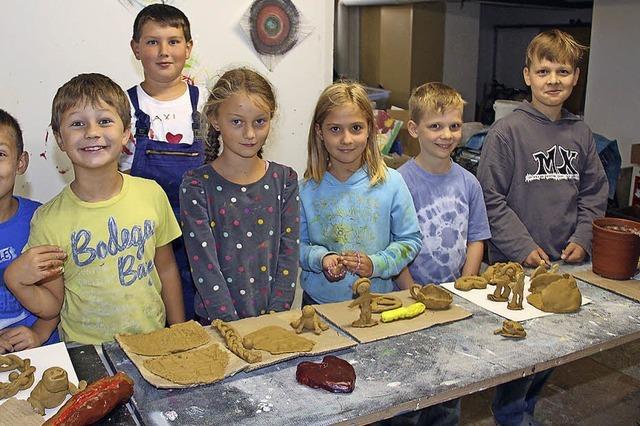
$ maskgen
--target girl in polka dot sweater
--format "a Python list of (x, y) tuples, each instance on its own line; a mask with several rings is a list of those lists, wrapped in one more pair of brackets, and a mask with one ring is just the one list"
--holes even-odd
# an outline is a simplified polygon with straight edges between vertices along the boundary
[(209, 163), (185, 174), (180, 189), (181, 216), (186, 247), (196, 288), (195, 305), (196, 316), (203, 323), (218, 318), (226, 321), (289, 309), (294, 297), (298, 264), (299, 236), (299, 209), (297, 175), (292, 168), (262, 159), (262, 148), (269, 133), (271, 121), (276, 109), (275, 97), (271, 85), (259, 74), (244, 67), (225, 72), (213, 87), (203, 112), (208, 122)]
[(352, 283), (361, 276), (371, 278), (371, 292), (388, 292), (394, 289), (393, 279), (418, 253), (421, 247), (421, 235), (411, 195), (400, 174), (384, 165), (376, 140), (376, 134), (372, 108), (363, 87), (355, 83), (339, 82), (330, 86), (320, 95), (309, 132), (307, 169), (300, 190), (301, 215), (300, 262), (302, 270), (303, 304), (335, 302), (352, 299)]

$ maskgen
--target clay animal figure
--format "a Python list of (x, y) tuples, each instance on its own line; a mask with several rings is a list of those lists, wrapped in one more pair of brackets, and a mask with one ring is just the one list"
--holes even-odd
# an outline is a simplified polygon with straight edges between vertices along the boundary
[(416, 285), (410, 286), (410, 293), (412, 298), (424, 304), (427, 309), (434, 310), (440, 310), (447, 309), (452, 302), (453, 298), (449, 292), (437, 285), (433, 284), (429, 284), (424, 286)]
[(41, 415), (45, 415), (45, 409), (57, 407), (62, 404), (68, 394), (73, 395), (82, 390), (88, 385), (85, 381), (80, 381), (78, 387), (69, 381), (66, 370), (60, 367), (52, 367), (44, 370), (42, 378), (31, 392), (27, 400), (31, 405), (35, 411)]
[(422, 302), (417, 302), (408, 306), (399, 308), (392, 310), (386, 311), (381, 314), (381, 321), (384, 323), (390, 322), (403, 319), (410, 319), (415, 317), (421, 314), (426, 310), (426, 306)]
[(549, 285), (550, 283), (562, 278), (563, 276), (558, 273), (559, 265), (555, 263), (549, 271), (541, 273), (537, 275), (531, 279), (529, 291), (532, 293), (536, 293), (541, 291)]
[(302, 308), (302, 314), (300, 318), (291, 322), (291, 326), (296, 332), (298, 334), (302, 333), (305, 330), (313, 331), (317, 335), (319, 335), (330, 327), (326, 323), (322, 322), (318, 316), (315, 309), (311, 305), (307, 305)]
[(562, 278), (552, 282), (539, 292), (530, 294), (527, 298), (528, 303), (545, 312), (562, 313), (567, 313), (576, 312), (580, 308), (582, 301), (581, 294), (574, 277), (568, 274), (564, 274)]
[(372, 296), (370, 292), (370, 280), (366, 278), (360, 278), (353, 283), (352, 291), (359, 296), (349, 304), (349, 308), (357, 306), (360, 308), (360, 315), (358, 319), (352, 323), (353, 327), (361, 328), (374, 326), (378, 324), (377, 320), (372, 319), (371, 304)]
[(508, 284), (512, 294), (512, 298), (506, 307), (511, 310), (523, 310), (522, 302), (523, 304), (524, 282), (524, 278), (525, 276), (523, 272), (518, 272), (517, 274), (516, 281), (511, 282)]
[(487, 279), (482, 276), (466, 276), (458, 278), (455, 282), (454, 287), (455, 288), (462, 291), (469, 291), (473, 289), (486, 289), (488, 283)]
[(503, 323), (502, 328), (495, 330), (493, 334), (499, 334), (504, 337), (515, 338), (522, 338), (526, 337), (526, 333), (523, 327), (519, 322), (510, 320), (505, 320)]
[(508, 284), (516, 280), (516, 274), (523, 271), (522, 266), (514, 262), (509, 262), (496, 269), (493, 274), (493, 278), (488, 283), (496, 286), (494, 293), (487, 295), (487, 298), (492, 301), (499, 302), (503, 302), (508, 301), (511, 290)]
[(488, 267), (481, 275), (482, 277), (486, 279), (488, 283), (493, 285), (492, 282), (494, 276), (496, 272), (497, 271), (501, 269), (506, 263), (499, 262), (488, 266)]

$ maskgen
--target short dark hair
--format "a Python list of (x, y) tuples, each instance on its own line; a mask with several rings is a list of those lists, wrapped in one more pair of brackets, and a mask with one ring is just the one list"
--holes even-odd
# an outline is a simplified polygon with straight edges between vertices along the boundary
[(21, 128), (17, 120), (10, 114), (4, 110), (0, 108), (0, 127), (6, 127), (12, 130), (14, 134), (14, 140), (16, 145), (18, 157), (22, 154), (24, 150), (24, 146), (22, 132)]
[(191, 41), (190, 22), (184, 13), (176, 7), (165, 4), (152, 4), (142, 9), (135, 18), (133, 26), (133, 40), (139, 43), (142, 30), (145, 23), (152, 21), (172, 27), (182, 29), (185, 38), (187, 42)]
[(62, 117), (64, 113), (75, 105), (81, 102), (95, 106), (103, 102), (115, 109), (123, 124), (125, 130), (129, 128), (131, 124), (131, 119), (130, 104), (127, 96), (119, 85), (114, 82), (110, 78), (98, 73), (90, 73), (86, 74), (81, 74), (73, 78), (59, 88), (52, 103), (51, 126), (54, 133), (59, 134)]

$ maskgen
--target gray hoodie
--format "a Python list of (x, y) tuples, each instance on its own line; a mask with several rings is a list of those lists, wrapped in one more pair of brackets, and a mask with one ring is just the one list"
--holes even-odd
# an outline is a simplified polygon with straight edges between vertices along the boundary
[(508, 260), (522, 262), (539, 245), (553, 261), (559, 259), (563, 249), (570, 242), (576, 243), (591, 253), (592, 219), (603, 216), (607, 203), (608, 185), (602, 164), (598, 156), (592, 134), (588, 126), (577, 116), (563, 109), (560, 120), (552, 121), (526, 101), (521, 106), (492, 126), (484, 142), (477, 177), (483, 189), (492, 236), (488, 249), (490, 262)]

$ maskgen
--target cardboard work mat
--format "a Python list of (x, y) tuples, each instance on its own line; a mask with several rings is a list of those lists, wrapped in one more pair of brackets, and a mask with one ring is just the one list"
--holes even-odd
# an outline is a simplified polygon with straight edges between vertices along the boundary
[[(413, 318), (384, 323), (380, 322), (380, 314), (372, 314), (373, 318), (379, 321), (378, 325), (366, 328), (358, 328), (351, 325), (359, 316), (360, 312), (359, 307), (349, 308), (350, 301), (318, 305), (313, 305), (319, 313), (361, 343), (367, 343), (428, 328), (435, 325), (457, 321), (472, 316), (470, 312), (454, 304), (450, 305), (448, 309), (438, 311), (426, 309), (425, 313)], [(409, 290), (384, 294), (399, 297), (404, 307), (417, 302), (410, 295)]]
[[(266, 351), (259, 351), (262, 355), (262, 361), (257, 363), (246, 365), (245, 371), (251, 371), (287, 360), (303, 356), (314, 356), (349, 348), (355, 346), (357, 343), (349, 337), (342, 335), (331, 327), (319, 335), (307, 330), (298, 335), (316, 342), (311, 352), (296, 352), (277, 355), (273, 355)], [(290, 331), (295, 332), (289, 323), (301, 317), (301, 309), (280, 312), (254, 317), (247, 318), (227, 323), (231, 326), (234, 327), (239, 334), (243, 336), (267, 326), (278, 326)], [(224, 338), (217, 332), (215, 328), (212, 328), (214, 339), (224, 345)]]
[[(523, 310), (511, 310), (507, 308), (508, 302), (495, 302), (487, 299), (487, 295), (493, 293), (496, 287), (492, 285), (488, 285), (486, 289), (476, 289), (465, 291), (454, 289), (455, 282), (443, 283), (441, 286), (461, 297), (471, 302), (504, 318), (515, 321), (525, 321), (531, 319), (548, 315), (553, 315), (553, 313), (542, 311), (529, 304), (526, 298), (529, 295), (530, 277), (525, 275), (525, 288), (523, 300)], [(582, 295), (582, 306), (592, 301)]]
[[(139, 355), (135, 353), (116, 335), (114, 339), (118, 342), (125, 353), (131, 360), (139, 371), (143, 378), (152, 385), (158, 388), (164, 389), (171, 388), (185, 388), (198, 386), (202, 384), (188, 385), (178, 384), (152, 373), (144, 367), (144, 361), (148, 359), (159, 358), (156, 356), (152, 357)], [(223, 350), (229, 355), (229, 361), (225, 371), (225, 378), (233, 375), (240, 371), (244, 370), (248, 364), (240, 358), (227, 349), (225, 343), (220, 344), (216, 338), (218, 334), (217, 331), (208, 327), (203, 327), (211, 337), (210, 342), (197, 348), (192, 349), (191, 351), (204, 348), (213, 345), (220, 345)]]
[(623, 280), (615, 280), (602, 277), (596, 274), (591, 269), (572, 273), (574, 276), (579, 279), (590, 284), (597, 286), (623, 296), (640, 302), (640, 280), (632, 279), (621, 281)]

